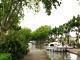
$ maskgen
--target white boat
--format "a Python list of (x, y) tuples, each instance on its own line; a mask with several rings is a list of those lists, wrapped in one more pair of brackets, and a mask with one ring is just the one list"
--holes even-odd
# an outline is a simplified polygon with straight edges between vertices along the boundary
[(58, 42), (53, 42), (49, 43), (46, 47), (46, 50), (57, 51), (66, 51), (67, 48), (73, 48), (70, 46), (66, 45), (62, 46), (62, 44)]

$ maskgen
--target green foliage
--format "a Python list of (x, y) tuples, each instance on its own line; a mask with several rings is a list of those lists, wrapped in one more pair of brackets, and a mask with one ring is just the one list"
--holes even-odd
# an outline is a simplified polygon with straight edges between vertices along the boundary
[(75, 41), (74, 40), (70, 40), (70, 43), (75, 44)]
[(0, 53), (0, 60), (12, 60), (12, 55), (9, 53)]
[[(10, 29), (13, 25), (14, 22), (16, 24), (19, 23), (20, 18), (23, 17), (23, 11), (22, 13), (23, 9), (23, 4), (25, 5), (25, 4), (24, 0), (22, 1), (23, 0), (18, 1), (20, 0), (16, 0), (12, 1), (14, 0), (10, 0), (4, 1), (6, 0), (1, 0), (0, 6), (1, 5), (3, 7), (0, 8), (0, 12), (2, 12), (1, 16), (0, 17), (2, 19), (0, 19), (2, 23), (1, 25), (2, 27), (6, 27), (7, 28), (2, 28), (7, 30)], [(23, 2), (23, 3), (22, 3), (22, 2)]]
[(76, 44), (79, 49), (80, 47), (80, 43), (78, 43)]
[(56, 36), (58, 35), (58, 28), (56, 27), (55, 26), (52, 30), (53, 35), (57, 35)]
[(52, 6), (54, 6), (54, 8), (57, 8), (57, 6), (60, 6), (61, 2), (62, 1), (54, 0), (6, 0), (8, 1), (4, 0), (0, 0), (0, 13), (1, 11), (0, 18), (0, 22), (3, 22), (0, 24), (2, 31), (1, 29), (1, 34), (3, 34), (3, 32), (7, 32), (13, 25), (14, 27), (14, 24), (18, 24), (20, 21), (20, 19), (24, 17), (23, 10), (26, 5), (27, 9), (31, 9), (35, 11), (35, 12), (39, 12), (40, 8), (39, 5), (40, 7), (40, 2), (42, 2), (47, 14), (50, 15), (51, 13)]
[(44, 8), (48, 16), (49, 15), (51, 14), (52, 5), (56, 10), (58, 5), (59, 7), (61, 4), (61, 0), (60, 1), (58, 0), (28, 0), (27, 3), (27, 7), (30, 9), (34, 10), (35, 12), (39, 12), (40, 10), (40, 1), (43, 5), (43, 9)]
[(61, 24), (58, 29), (58, 33), (62, 36), (63, 36), (64, 30), (64, 28)]
[(25, 45), (29, 42), (31, 34), (31, 30), (28, 28), (22, 28), (22, 29), (18, 31), (10, 30), (8, 33), (8, 35), (6, 35), (6, 40), (11, 40), (9, 39), (15, 40), (15, 39), (19, 41), (21, 42), (19, 43), (23, 43), (21, 44)]
[(28, 53), (28, 51), (27, 46), (22, 45), (19, 41), (15, 40), (6, 40), (6, 41), (1, 43), (0, 46), (0, 52), (2, 52), (7, 53), (5, 52), (10, 53), (12, 54), (12, 58), (13, 60), (17, 60), (21, 58), (26, 54)]
[(31, 29), (27, 28), (22, 28), (19, 32), (19, 34), (23, 35), (22, 39), (24, 37), (27, 41), (27, 43), (30, 39), (31, 35)]
[[(15, 25), (17, 26), (21, 19), (22, 18), (24, 17), (24, 13), (23, 12), (25, 6), (27, 9), (31, 9), (35, 11), (35, 12), (39, 12), (40, 8), (40, 2), (42, 2), (44, 7), (42, 8), (45, 8), (47, 15), (50, 15), (51, 13), (52, 6), (54, 6), (54, 8), (57, 8), (57, 6), (60, 6), (61, 2), (62, 1), (54, 0), (6, 0), (8, 1), (4, 0), (0, 0), (0, 14), (1, 12), (0, 16), (0, 20), (1, 24), (0, 22), (1, 31), (0, 36), (2, 40), (4, 37), (5, 34), (6, 36), (6, 32), (11, 29), (13, 29)], [(17, 29), (18, 29), (18, 28), (17, 27)], [(15, 28), (15, 30), (16, 30), (16, 29)]]
[(69, 33), (73, 31), (77, 33), (76, 35), (78, 36), (76, 37), (78, 41), (76, 42), (79, 42), (79, 38), (80, 28), (80, 15), (77, 15), (77, 17), (73, 16), (71, 20), (70, 18), (70, 21), (67, 22), (62, 25), (58, 26), (60, 27), (55, 27), (52, 29), (52, 33), (51, 34), (58, 37), (59, 36), (63, 37), (64, 34), (65, 36), (66, 41), (67, 39), (67, 43), (69, 43), (69, 37), (70, 37)]
[(73, 18), (67, 23), (70, 23), (70, 26), (73, 27), (79, 27), (80, 25), (80, 15), (77, 15), (77, 17), (73, 16)]
[(35, 30), (32, 34), (32, 39), (38, 41), (44, 41), (49, 38), (50, 33), (51, 29), (51, 27), (47, 25), (43, 26), (42, 26)]
[(41, 0), (44, 6), (44, 7), (46, 10), (47, 15), (50, 15), (51, 13), (52, 6), (54, 6), (55, 9), (58, 8), (56, 7), (61, 5), (61, 1), (57, 0)]
[(8, 32), (5, 37), (5, 40), (2, 41), (0, 45), (0, 52), (4, 52), (7, 53), (5, 52), (12, 53), (12, 59), (14, 60), (18, 60), (23, 57), (23, 56), (29, 52), (28, 47), (28, 40), (30, 36), (31, 30), (26, 28), (24, 29), (22, 29), (18, 31), (11, 30), (9, 31)]

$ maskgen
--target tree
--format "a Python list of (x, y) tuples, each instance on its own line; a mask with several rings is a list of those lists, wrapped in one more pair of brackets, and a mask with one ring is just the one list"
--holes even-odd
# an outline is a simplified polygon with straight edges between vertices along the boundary
[(52, 34), (54, 35), (54, 39), (56, 39), (58, 35), (58, 27), (55, 26), (52, 30)]
[[(12, 59), (15, 60), (20, 60), (26, 53), (27, 55), (28, 49), (28, 41), (30, 36), (31, 30), (28, 28), (23, 28), (19, 30), (15, 30), (11, 29), (8, 33), (8, 34), (5, 35), (5, 40), (3, 41), (4, 40), (0, 40), (0, 52), (4, 52), (7, 53), (5, 52), (10, 53), (12, 54)], [(15, 57), (15, 55), (16, 55), (16, 56)]]
[(60, 40), (62, 43), (63, 39), (64, 31), (64, 26), (62, 25), (60, 25), (58, 31), (60, 36)]
[(49, 16), (51, 13), (52, 6), (54, 6), (55, 9), (58, 8), (56, 7), (61, 5), (61, 1), (57, 0), (41, 0), (43, 4), (45, 9), (46, 9), (46, 12)]
[(73, 16), (73, 18), (72, 18), (70, 26), (72, 27), (72, 31), (73, 29), (76, 33), (77, 37), (76, 40), (77, 38), (77, 44), (79, 42), (79, 38), (80, 28), (80, 15), (77, 15), (77, 17)]
[(34, 39), (39, 42), (40, 40), (41, 43), (47, 39), (48, 39), (50, 34), (51, 28), (50, 26), (46, 25), (44, 26), (42, 26), (37, 29), (33, 32), (33, 39)]
[(65, 22), (64, 30), (66, 42), (69, 44), (69, 40), (71, 27), (70, 28), (68, 21), (66, 24)]
[[(0, 20), (1, 24), (0, 22), (1, 32), (1, 39), (5, 34), (13, 25), (18, 23), (21, 17), (23, 17), (23, 12), (22, 14), (23, 9), (23, 5), (26, 5), (26, 0), (13, 0), (15, 1), (11, 0), (6, 0), (8, 1), (4, 0), (0, 0), (1, 1), (0, 6), (0, 12), (1, 12), (0, 16)], [(22, 4), (22, 2), (23, 2), (23, 3)]]
[[(24, 39), (25, 37), (24, 41), (25, 40), (24, 42), (26, 43), (29, 42), (31, 35), (31, 31), (32, 33), (31, 29), (27, 28), (22, 28), (19, 32), (19, 33)], [(22, 40), (23, 40), (23, 39), (22, 38)]]
[(5, 35), (5, 33), (14, 25), (12, 24), (16, 24), (20, 22), (18, 21), (24, 16), (23, 12), (23, 8), (26, 6), (28, 9), (32, 9), (36, 11), (34, 12), (39, 12), (40, 9), (39, 4), (41, 1), (43, 3), (45, 10), (46, 8), (46, 12), (49, 16), (51, 13), (52, 6), (53, 4), (54, 8), (57, 8), (57, 6), (60, 6), (61, 2), (57, 0), (6, 0), (8, 1), (4, 0), (0, 0), (0, 14), (1, 12), (0, 17), (0, 23), (1, 21), (0, 26), (0, 28), (1, 32), (0, 30), (1, 36), (1, 37)]
[[(75, 31), (77, 36), (77, 40), (80, 40), (79, 39), (80, 26), (80, 16), (78, 14), (77, 17), (73, 16), (73, 18), (69, 21), (67, 23), (63, 24), (64, 28), (65, 38), (67, 39), (67, 43), (69, 43), (69, 38), (70, 34), (69, 33), (73, 31)], [(78, 42), (79, 41), (77, 41), (77, 42)]]
[(8, 30), (14, 25), (12, 24), (16, 24), (19, 23), (20, 19), (24, 16), (23, 11), (23, 9), (26, 5), (27, 9), (31, 9), (35, 11), (35, 12), (39, 12), (40, 8), (40, 5), (39, 5), (41, 1), (43, 5), (43, 9), (44, 7), (48, 16), (49, 15), (51, 14), (51, 10), (53, 6), (56, 10), (57, 6), (60, 6), (61, 4), (61, 0), (60, 1), (58, 0), (6, 0), (8, 1), (4, 0), (0, 0), (0, 14), (1, 12), (0, 17), (0, 23), (1, 21), (0, 26), (0, 37), (3, 37)]

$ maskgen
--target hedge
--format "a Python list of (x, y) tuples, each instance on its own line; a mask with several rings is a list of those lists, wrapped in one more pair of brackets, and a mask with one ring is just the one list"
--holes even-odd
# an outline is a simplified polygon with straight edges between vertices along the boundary
[(0, 53), (0, 60), (12, 60), (12, 55), (9, 53)]

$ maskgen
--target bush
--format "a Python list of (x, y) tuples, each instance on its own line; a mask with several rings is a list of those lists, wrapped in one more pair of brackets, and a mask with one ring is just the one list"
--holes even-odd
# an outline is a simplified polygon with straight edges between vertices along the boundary
[(9, 53), (0, 53), (0, 60), (12, 60), (12, 55)]
[(28, 51), (27, 46), (22, 45), (19, 41), (15, 40), (6, 40), (6, 41), (1, 43), (0, 46), (0, 52), (6, 53), (7, 52), (12, 54), (12, 60), (20, 60), (24, 55), (28, 53)]
[(70, 43), (75, 44), (75, 41), (74, 40), (70, 40)]
[(77, 47), (80, 48), (80, 43), (77, 43)]
[[(18, 31), (11, 30), (7, 32), (9, 33), (5, 35), (3, 40), (0, 41), (0, 52), (3, 53), (1, 52), (6, 53), (11, 53), (12, 55), (12, 60), (20, 60), (24, 55), (28, 53), (29, 49), (28, 51), (28, 44), (27, 46), (28, 40), (25, 39), (27, 39), (25, 34), (24, 34), (19, 31)], [(24, 32), (24, 31), (23, 30), (23, 32)]]

